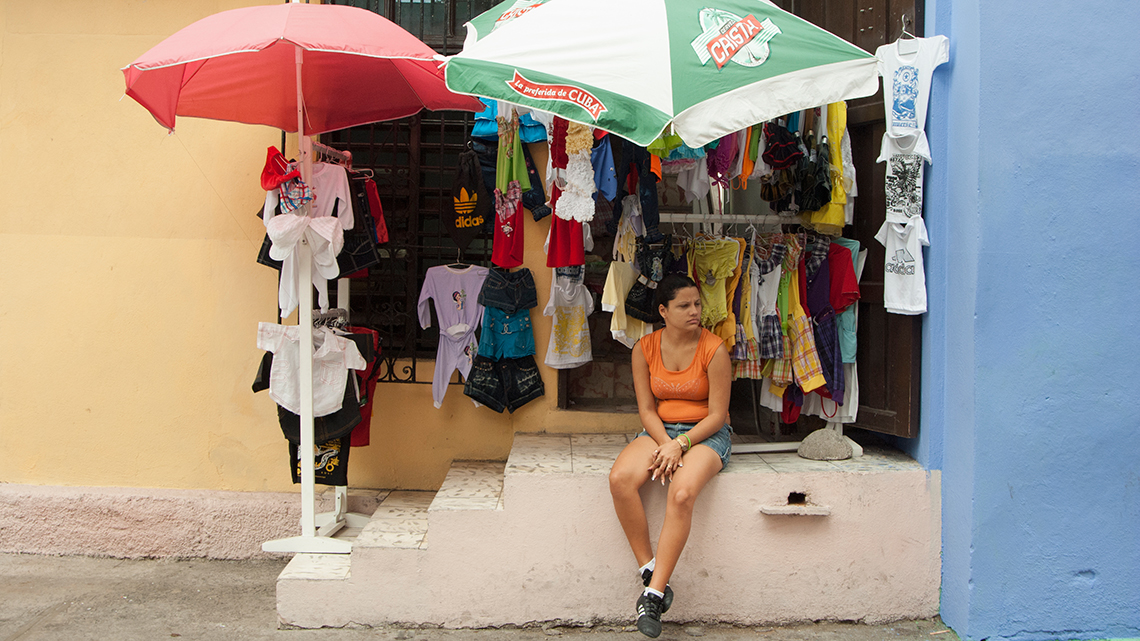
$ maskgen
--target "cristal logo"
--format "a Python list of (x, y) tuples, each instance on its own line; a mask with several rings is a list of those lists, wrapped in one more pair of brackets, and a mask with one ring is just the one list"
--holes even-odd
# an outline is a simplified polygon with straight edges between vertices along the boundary
[(512, 80), (506, 82), (509, 87), (523, 96), (537, 100), (548, 100), (568, 102), (575, 104), (587, 111), (596, 122), (601, 113), (607, 110), (602, 101), (584, 89), (571, 85), (545, 84), (532, 82), (523, 77), (516, 69)]
[(703, 8), (699, 14), (699, 22), (703, 32), (690, 43), (702, 65), (713, 59), (719, 70), (730, 61), (748, 67), (755, 67), (765, 63), (770, 53), (768, 42), (782, 31), (769, 18), (759, 21), (751, 14), (743, 18), (727, 11), (711, 8)]
[(544, 4), (547, 0), (517, 0), (512, 6), (506, 10), (497, 18), (492, 31)]

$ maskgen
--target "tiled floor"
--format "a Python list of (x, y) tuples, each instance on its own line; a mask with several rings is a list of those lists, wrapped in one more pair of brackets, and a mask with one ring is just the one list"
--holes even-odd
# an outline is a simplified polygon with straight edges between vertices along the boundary
[[(366, 490), (350, 490), (350, 496), (359, 500), (379, 502), (370, 522), (363, 528), (346, 528), (337, 534), (337, 538), (354, 539), (356, 545), (371, 547), (426, 548), (429, 511), (477, 510), (503, 510), (503, 483), (505, 474), (608, 474), (615, 458), (635, 435), (631, 434), (516, 434), (508, 462), (464, 461), (454, 462), (439, 492)], [(722, 474), (823, 472), (875, 472), (922, 469), (919, 464), (898, 451), (876, 446), (864, 446), (864, 456), (841, 461), (817, 461), (800, 458), (795, 452), (734, 454)], [(315, 572), (323, 575), (339, 572), (338, 560), (317, 558), (310, 562), (321, 567), (298, 566), (297, 572)], [(748, 442), (752, 437), (734, 435), (734, 443)]]
[(430, 511), (445, 510), (464, 510), (497, 509), (501, 507), (504, 464), (500, 462), (472, 461), (455, 461), (452, 465), (442, 485), (430, 506)]
[[(607, 474), (615, 458), (634, 435), (613, 434), (605, 435), (577, 435), (517, 434), (505, 472), (509, 474), (541, 474), (562, 473), (585, 474)], [(795, 452), (734, 454), (723, 473), (794, 472), (832, 471), (843, 472), (866, 472), (920, 469), (920, 465), (900, 452), (874, 446), (866, 446), (862, 457), (839, 461), (817, 461), (801, 458)], [(750, 437), (733, 436), (734, 443), (749, 442)]]
[(436, 492), (408, 491), (391, 491), (374, 513), (370, 522), (363, 528), (353, 544), (366, 547), (420, 548), (425, 546), (425, 539), (428, 527), (428, 509), (435, 497)]

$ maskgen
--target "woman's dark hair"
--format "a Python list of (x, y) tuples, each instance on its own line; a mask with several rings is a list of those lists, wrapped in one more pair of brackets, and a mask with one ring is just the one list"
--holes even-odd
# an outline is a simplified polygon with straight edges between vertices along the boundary
[(663, 304), (668, 308), (668, 303), (675, 298), (678, 290), (697, 287), (696, 283), (688, 276), (672, 273), (667, 275), (658, 283), (654, 296), (655, 309)]

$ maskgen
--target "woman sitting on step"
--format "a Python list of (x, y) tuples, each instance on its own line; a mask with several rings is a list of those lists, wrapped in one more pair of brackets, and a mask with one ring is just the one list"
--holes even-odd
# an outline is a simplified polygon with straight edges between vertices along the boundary
[[(647, 636), (656, 638), (661, 633), (661, 614), (669, 609), (674, 595), (668, 583), (690, 533), (695, 500), (708, 481), (728, 463), (731, 427), (726, 423), (731, 391), (731, 363), (723, 340), (701, 326), (701, 304), (698, 286), (688, 277), (673, 274), (665, 277), (657, 286), (654, 300), (665, 327), (642, 338), (632, 351), (633, 378), (643, 432), (624, 449), (613, 465), (609, 479), (615, 510), (635, 556), (644, 590), (637, 601), (638, 629)], [(652, 551), (646, 515), (638, 489), (648, 481), (669, 482), (665, 515), (656, 556)]]

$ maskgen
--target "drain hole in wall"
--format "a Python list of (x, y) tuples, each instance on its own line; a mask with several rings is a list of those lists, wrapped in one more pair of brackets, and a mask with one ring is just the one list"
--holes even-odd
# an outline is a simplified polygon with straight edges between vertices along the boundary
[(787, 505), (801, 505), (806, 503), (806, 494), (801, 492), (792, 492), (788, 494)]

